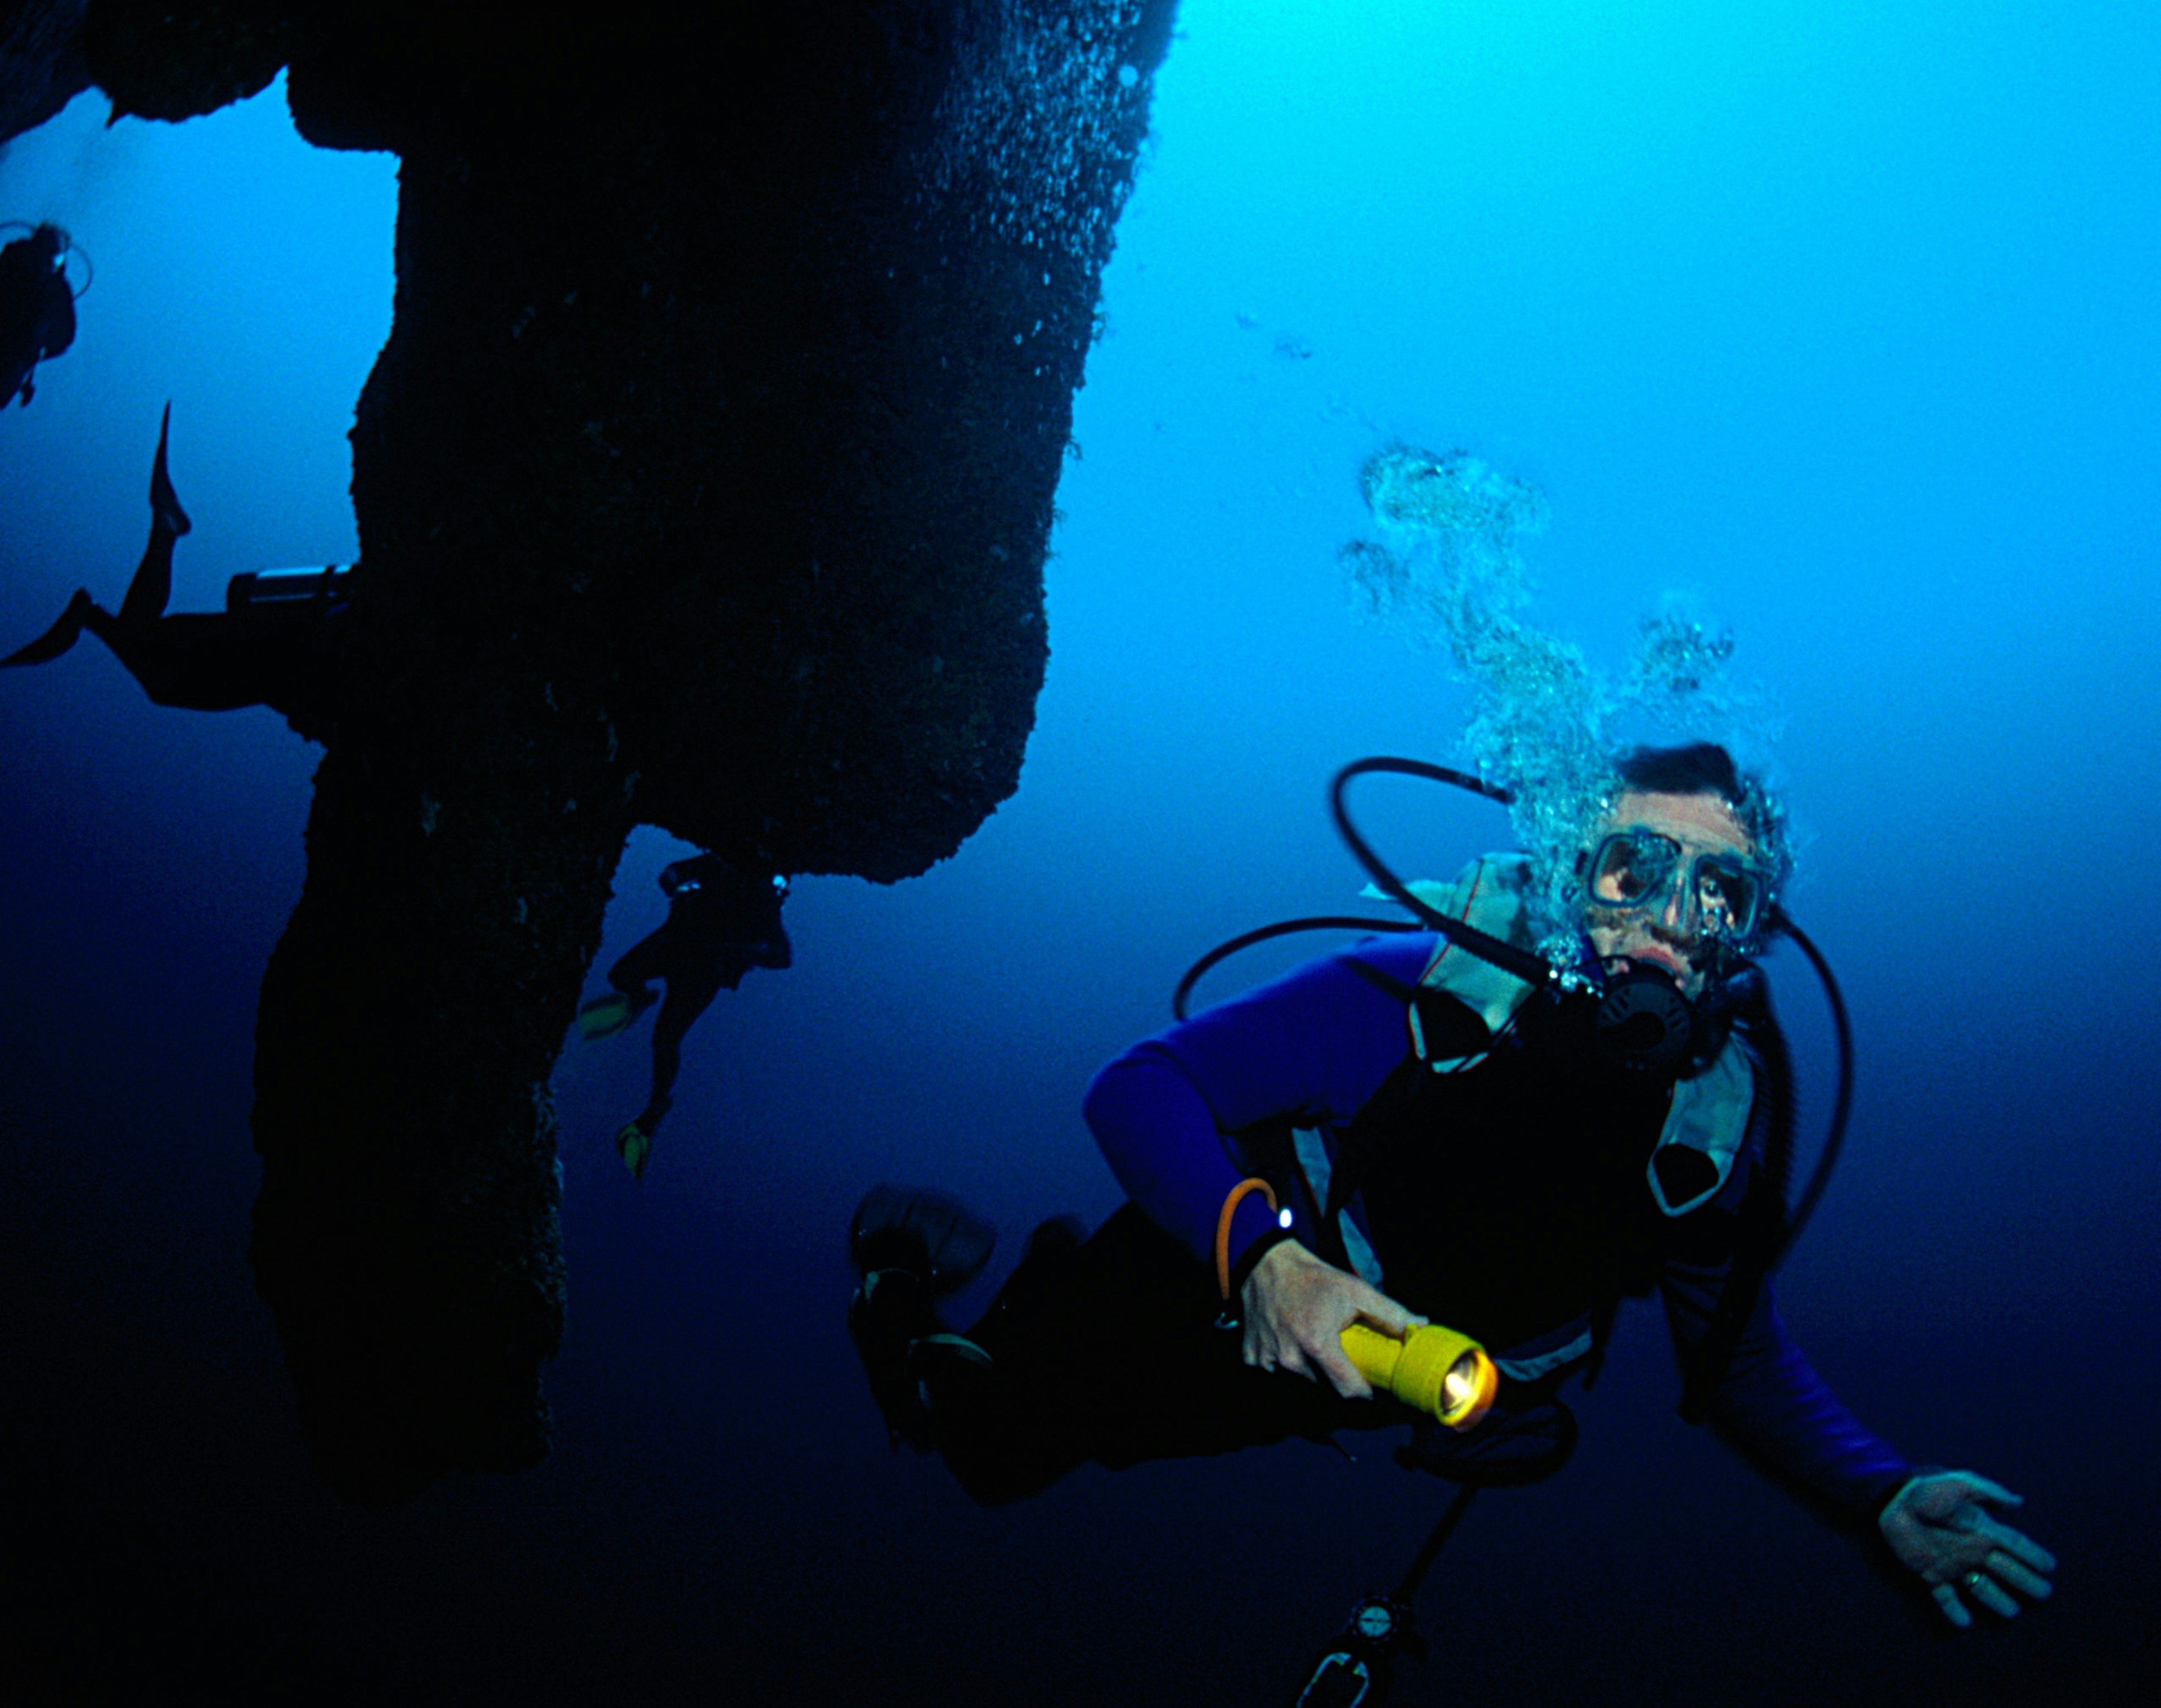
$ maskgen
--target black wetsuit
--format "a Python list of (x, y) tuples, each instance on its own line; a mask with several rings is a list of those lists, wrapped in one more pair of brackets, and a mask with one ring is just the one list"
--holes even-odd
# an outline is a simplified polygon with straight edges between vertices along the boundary
[[(1588, 1034), (1535, 1002), (1466, 1070), (1436, 1074), (1407, 1055), (1403, 1008), (1337, 956), (1143, 1043), (1105, 1071), (1090, 1097), (1090, 1122), (1135, 1199), (1085, 1244), (1041, 1236), (992, 1308), (968, 1333), (991, 1361), (935, 1360), (927, 1372), (935, 1443), (970, 1494), (988, 1502), (1027, 1495), (1090, 1459), (1112, 1466), (1413, 1419), (1393, 1401), (1345, 1402), (1325, 1383), (1247, 1367), (1200, 1240), (1169, 1232), (1205, 1159), (1169, 1138), (1185, 1099), (1203, 1122), (1235, 1123), (1240, 1172), (1266, 1173), (1296, 1209), (1297, 1237), (1346, 1268), (1341, 1221), (1301, 1196), (1288, 1151), (1292, 1123), (1332, 1132), (1333, 1195), (1355, 1196), (1391, 1297), (1482, 1340), (1505, 1377), (1496, 1416), (1462, 1437), (1424, 1428), (1420, 1461), (1447, 1475), (1517, 1458), (1516, 1441), (1548, 1429), (1558, 1384), (1594, 1357), (1618, 1298), (1659, 1289), (1685, 1362), (1693, 1368), (1732, 1268), (1761, 1133), (1751, 1135), (1723, 1186), (1684, 1214), (1662, 1211), (1646, 1174), (1669, 1107), (1665, 1086), (1631, 1079), (1591, 1058)], [(1750, 1289), (1745, 1327), (1711, 1393), (1710, 1414), (1746, 1450), (1841, 1506), (1862, 1512), (1911, 1469), (1831, 1397), (1779, 1325), (1768, 1289)], [(1433, 952), (1432, 939), (1363, 945), (1354, 954), (1409, 985)], [(1193, 1143), (1222, 1153), (1214, 1128)]]
[(34, 233), (0, 247), (0, 409), (19, 399), (26, 406), (34, 393), (34, 372), (38, 362), (63, 354), (71, 345), (76, 332), (73, 297), (60, 264), (62, 248), (53, 227), (39, 227)]
[(263, 703), (283, 713), (301, 734), (323, 740), (343, 702), (349, 572), (332, 567), (316, 576), (276, 577), (293, 583), (305, 595), (265, 601), (253, 595), (266, 578), (252, 574), (232, 578), (225, 612), (168, 614), (176, 542), (192, 529), (167, 471), (169, 404), (154, 461), (149, 497), (153, 519), (146, 547), (117, 613), (107, 612), (80, 588), (47, 633), (0, 659), (0, 668), (40, 664), (66, 654), (86, 627), (104, 642), (157, 704), (183, 709), (221, 711)]

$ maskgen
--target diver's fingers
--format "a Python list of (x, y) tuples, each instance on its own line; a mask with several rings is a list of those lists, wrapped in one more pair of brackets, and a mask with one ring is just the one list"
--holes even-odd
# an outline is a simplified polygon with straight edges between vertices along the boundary
[(1934, 1586), (1931, 1591), (1932, 1596), (1949, 1622), (1960, 1630), (1970, 1628), (1973, 1622), (1971, 1616), (1961, 1601), (1955, 1589), (1948, 1583)]
[(1426, 1325), (1428, 1320), (1363, 1282), (1356, 1282), (1349, 1294), (1357, 1317), (1392, 1337), (1401, 1338), (1414, 1328)]
[(1283, 1325), (1258, 1315), (1247, 1319), (1242, 1351), (1245, 1363), (1268, 1372), (1281, 1371), (1315, 1379), (1294, 1335), (1285, 1331)]
[(1372, 1398), (1373, 1391), (1370, 1384), (1342, 1349), (1340, 1327), (1322, 1341), (1304, 1349), (1308, 1357), (1317, 1370), (1308, 1372), (1323, 1376), (1342, 1398), (1358, 1399)]
[(1988, 1518), (1983, 1502), (2015, 1508), (2023, 1504), (2022, 1497), (1988, 1479), (1965, 1471), (1930, 1472), (1911, 1479), (1893, 1504), (1929, 1526), (1960, 1533), (1976, 1532)]
[(1967, 1471), (1951, 1473), (1953, 1477), (1966, 1485), (1971, 1497), (2000, 1505), (2015, 1508), (2023, 1504), (2024, 1498), (1991, 1480)]
[(2053, 1572), (2058, 1565), (2051, 1552), (2015, 1528), (1984, 1514), (1976, 1529), (1991, 1541), (1994, 1546), (2039, 1571)]
[(2033, 1600), (2046, 1600), (2051, 1593), (2053, 1586), (2049, 1580), (2002, 1549), (1991, 1551), (1982, 1567), (1992, 1576)]
[(1246, 1362), (1318, 1382), (1324, 1379), (1347, 1398), (1368, 1398), (1372, 1391), (1341, 1348), (1339, 1330), (1314, 1329), (1311, 1324), (1294, 1322), (1273, 1325), (1269, 1331), (1258, 1337), (1258, 1357), (1248, 1357)]

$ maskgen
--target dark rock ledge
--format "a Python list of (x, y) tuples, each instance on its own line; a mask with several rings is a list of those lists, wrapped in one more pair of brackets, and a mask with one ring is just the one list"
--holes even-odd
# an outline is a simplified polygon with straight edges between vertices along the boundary
[(299, 133), (321, 147), (393, 149), (401, 157), (394, 327), (361, 398), (352, 440), (362, 560), (343, 633), (293, 719), (322, 743), (302, 898), (267, 972), (258, 1021), (255, 1138), (264, 1163), (253, 1259), (284, 1341), (316, 1466), (349, 1498), (400, 1499), (450, 1468), (513, 1470), (547, 1450), (539, 1367), (558, 1347), (565, 1298), (549, 1074), (598, 941), (613, 867), (630, 828), (648, 822), (745, 866), (898, 881), (950, 854), (1016, 786), (1047, 655), (1041, 577), (1053, 501), (1117, 216), (1129, 188), (1174, 0), (793, 0), (763, 8), (458, 4), (93, 4), (80, 46), (117, 112), (179, 119), (263, 87), (282, 65)]

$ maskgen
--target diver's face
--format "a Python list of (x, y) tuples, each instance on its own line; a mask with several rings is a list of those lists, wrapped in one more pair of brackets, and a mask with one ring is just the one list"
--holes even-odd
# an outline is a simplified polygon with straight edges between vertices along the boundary
[(1679, 794), (1631, 791), (1618, 798), (1599, 836), (1641, 829), (1672, 840), (1682, 849), (1673, 880), (1659, 893), (1629, 907), (1603, 906), (1594, 898), (1586, 902), (1586, 930), (1602, 967), (1611, 974), (1643, 966), (1659, 967), (1674, 977), (1683, 995), (1692, 1001), (1703, 992), (1713, 956), (1716, 920), (1705, 921), (1704, 898), (1692, 893), (1688, 877), (1700, 854), (1722, 854), (1750, 862), (1756, 851), (1727, 803), (1715, 794)]

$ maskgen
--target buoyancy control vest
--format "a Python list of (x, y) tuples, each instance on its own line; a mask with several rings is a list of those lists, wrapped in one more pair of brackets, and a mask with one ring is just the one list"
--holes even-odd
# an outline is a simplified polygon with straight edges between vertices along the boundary
[[(1403, 1303), (1475, 1336), (1497, 1353), (1504, 1372), (1528, 1380), (1591, 1351), (1591, 1326), (1619, 1294), (1645, 1291), (1670, 1260), (1716, 1265), (1733, 1255), (1752, 1127), (1757, 1077), (1744, 1038), (1726, 1028), (1705, 1060), (1678, 1078), (1618, 1067), (1595, 1048), (1585, 1005), (1564, 1002), (1443, 940), (1414, 987), (1404, 987), (1407, 1054), (1326, 1153), (1309, 1138), (1295, 1147), (1335, 1255)], [(1475, 860), (1452, 884), (1423, 886), (1429, 903), (1502, 940), (1524, 941), (1528, 861), (1512, 853)], [(1352, 953), (1355, 969), (1395, 985)]]
[[(1729, 1273), (1704, 1342), (1687, 1364), (1681, 1415), (1702, 1421), (1766, 1278), (1808, 1222), (1827, 1187), (1842, 1148), (1852, 1093), (1851, 1028), (1837, 982), (1823, 953), (1780, 907), (1773, 909), (1768, 928), (1803, 952), (1820, 982), (1836, 1038), (1839, 1073), (1826, 1133), (1808, 1183), (1789, 1207), (1795, 1122), (1793, 1065), (1761, 972), (1751, 963), (1735, 969), (1693, 1010), (1658, 972), (1631, 972), (1609, 982), (1586, 966), (1562, 967), (1531, 951), (1522, 929), (1526, 857), (1507, 854), (1478, 862), (1453, 884), (1403, 881), (1356, 829), (1345, 798), (1347, 784), (1365, 774), (1393, 773), (1445, 783), (1507, 805), (1509, 794), (1466, 773), (1412, 759), (1374, 755), (1341, 767), (1330, 785), (1330, 811), (1341, 836), (1377, 886), (1367, 893), (1407, 908), (1417, 922), (1334, 915), (1282, 921), (1241, 934), (1195, 961), (1173, 992), (1173, 1015), (1182, 1021), (1195, 982), (1224, 960), (1258, 942), (1314, 929), (1438, 931), (1447, 942), (1415, 988), (1353, 958), (1351, 966), (1404, 999), (1413, 1055), (1445, 1077), (1474, 1066), (1536, 1003), (1554, 1011), (1553, 1036), (1590, 1044), (1600, 1059), (1638, 1075), (1637, 1086), (1672, 1081), (1667, 1112), (1646, 1167), (1653, 1200), (1671, 1224), (1697, 1216), (1685, 1235), (1669, 1227), (1674, 1250), (1716, 1262), (1726, 1226), (1711, 1211), (1727, 1211), (1739, 1190)], [(1332, 1153), (1320, 1135), (1277, 1123), (1236, 1136), (1252, 1171), (1305, 1190), (1308, 1242), (1331, 1261), (1378, 1285), (1384, 1278), (1364, 1232), (1347, 1213), (1360, 1169), (1390, 1120), (1414, 1127), (1397, 1101), (1420, 1091), (1408, 1065)], [(1593, 1344), (1591, 1329), (1549, 1339), (1528, 1358), (1498, 1359), (1504, 1373), (1524, 1379), (1571, 1363)], [(1615, 1294), (1609, 1292), (1592, 1321), (1610, 1321)], [(1747, 1173), (1729, 1189), (1737, 1156), (1751, 1158)], [(1746, 1045), (1733, 1054), (1737, 1028)]]

